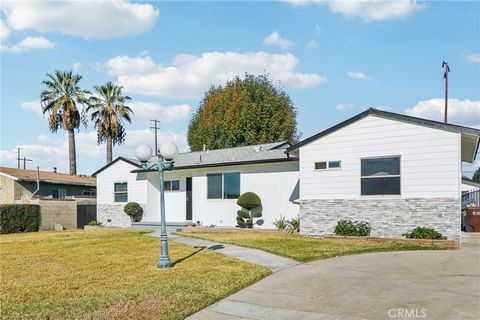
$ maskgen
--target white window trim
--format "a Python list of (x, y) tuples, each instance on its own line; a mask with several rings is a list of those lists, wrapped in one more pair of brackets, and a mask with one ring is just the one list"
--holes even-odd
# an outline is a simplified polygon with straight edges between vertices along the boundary
[[(364, 157), (360, 158), (360, 170), (359, 189), (359, 193), (361, 198), (368, 198), (372, 199), (376, 198), (385, 199), (398, 199), (402, 198), (402, 193), (403, 189), (402, 184), (402, 159), (401, 155), (385, 155), (387, 156)], [(400, 180), (400, 193), (398, 194), (373, 195), (362, 195), (361, 183), (362, 179), (367, 178), (388, 178), (390, 177), (398, 177)], [(399, 175), (393, 175), (371, 176), (361, 176), (361, 160), (378, 159), (383, 159), (385, 158), (399, 158)]]
[[(313, 163), (314, 165), (314, 171), (324, 171), (337, 170), (341, 170), (343, 167), (342, 161), (340, 160), (323, 160), (321, 161), (316, 161)], [(326, 168), (322, 169), (318, 169), (315, 167), (316, 165), (316, 163), (321, 163), (324, 162), (326, 163)], [(340, 162), (340, 167), (338, 167), (330, 168), (329, 165), (330, 162)]]
[[(238, 173), (240, 177), (240, 192), (239, 197), (242, 194), (241, 189), (241, 172), (239, 171), (225, 171), (223, 172), (214, 172), (206, 173), (205, 178), (206, 176), (206, 199), (207, 201), (218, 202), (232, 201), (236, 201), (239, 199), (238, 198), (232, 199), (225, 199), (224, 196), (224, 174), (233, 173)], [(221, 174), (222, 180), (221, 184), (222, 186), (221, 195), (222, 193), (222, 198), (208, 198), (208, 175), (212, 175), (215, 174)]]
[[(113, 202), (116, 203), (125, 203), (123, 202), (119, 202), (115, 200), (115, 195), (117, 194), (121, 194), (126, 193), (127, 195), (127, 201), (126, 201), (128, 204), (128, 181), (114, 181), (113, 184)], [(125, 183), (127, 184), (127, 190), (125, 191), (115, 191), (115, 184), (122, 184)]]

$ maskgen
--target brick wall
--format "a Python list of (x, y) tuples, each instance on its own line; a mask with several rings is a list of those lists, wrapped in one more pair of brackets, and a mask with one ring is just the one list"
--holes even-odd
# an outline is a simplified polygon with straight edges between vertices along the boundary
[(338, 221), (344, 219), (350, 220), (367, 221), (372, 225), (372, 236), (400, 236), (417, 226), (430, 227), (440, 232), (452, 240), (459, 240), (461, 230), (460, 200), (450, 198), (411, 198), (409, 199), (375, 199), (357, 200), (351, 199), (301, 200), (300, 212), (301, 226), (300, 235), (321, 235), (332, 234)]

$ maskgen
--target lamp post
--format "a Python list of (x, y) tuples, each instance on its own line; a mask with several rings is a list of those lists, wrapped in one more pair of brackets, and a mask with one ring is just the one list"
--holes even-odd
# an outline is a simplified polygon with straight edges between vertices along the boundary
[(165, 214), (164, 191), (164, 170), (172, 170), (175, 161), (173, 161), (178, 154), (178, 147), (172, 142), (162, 143), (158, 151), (157, 162), (148, 166), (148, 162), (152, 156), (153, 152), (150, 146), (144, 144), (137, 147), (136, 152), (136, 156), (143, 164), (143, 169), (148, 170), (153, 169), (157, 169), (159, 173), (160, 207), (161, 230), (160, 231), (160, 258), (157, 264), (158, 269), (168, 268), (172, 266), (168, 252), (168, 247)]

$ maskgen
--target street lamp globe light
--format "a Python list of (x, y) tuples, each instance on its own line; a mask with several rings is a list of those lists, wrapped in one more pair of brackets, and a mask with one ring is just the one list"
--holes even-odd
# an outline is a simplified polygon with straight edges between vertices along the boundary
[(178, 149), (175, 143), (171, 142), (167, 142), (165, 143), (164, 143), (160, 146), (158, 151), (161, 156), (166, 160), (169, 161), (173, 160), (177, 157), (178, 153)]
[(136, 149), (135, 154), (137, 158), (140, 162), (145, 163), (149, 161), (152, 156), (153, 152), (151, 147), (149, 145), (145, 144), (140, 144)]

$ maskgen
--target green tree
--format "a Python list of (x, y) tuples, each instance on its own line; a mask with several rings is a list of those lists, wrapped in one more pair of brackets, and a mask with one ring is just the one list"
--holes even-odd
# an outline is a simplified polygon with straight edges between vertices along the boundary
[(268, 75), (256, 75), (246, 74), (244, 78), (237, 77), (222, 86), (212, 86), (206, 93), (197, 111), (191, 118), (187, 135), (189, 146), (192, 151), (202, 150), (204, 144), (211, 149), (217, 149), (280, 141), (297, 139), (296, 124), (296, 111), (289, 96), (282, 90), (274, 86)]
[(56, 70), (53, 74), (47, 73), (48, 79), (42, 82), (47, 88), (41, 94), (41, 103), (43, 114), (49, 113), (49, 128), (51, 132), (56, 133), (60, 127), (68, 132), (69, 158), (69, 164), (70, 174), (76, 174), (76, 154), (74, 129), (78, 129), (81, 123), (81, 114), (78, 108), (79, 104), (84, 106), (87, 105), (89, 92), (80, 88), (78, 84), (82, 77), (81, 75), (75, 74), (71, 71), (64, 71)]
[(112, 149), (115, 144), (121, 144), (125, 141), (126, 133), (123, 122), (123, 120), (127, 120), (130, 124), (131, 120), (130, 115), (134, 113), (131, 108), (124, 103), (132, 98), (122, 95), (122, 87), (109, 82), (104, 85), (94, 87), (97, 95), (91, 97), (87, 111), (93, 111), (91, 118), (97, 131), (97, 143), (100, 144), (106, 141), (106, 146), (107, 150), (106, 154), (108, 163), (112, 162)]
[(480, 168), (478, 168), (475, 172), (472, 178), (472, 180), (476, 182), (480, 182)]

